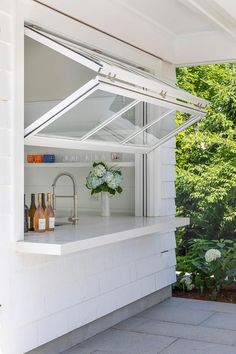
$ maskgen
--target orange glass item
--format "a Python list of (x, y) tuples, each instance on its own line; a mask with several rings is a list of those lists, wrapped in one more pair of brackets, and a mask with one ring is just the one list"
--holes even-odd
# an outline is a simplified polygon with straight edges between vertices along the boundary
[(37, 154), (38, 155), (34, 155), (34, 162), (37, 163), (43, 163), (44, 159), (43, 160), (43, 155)]
[(30, 163), (34, 163), (34, 155), (27, 155), (27, 162)]

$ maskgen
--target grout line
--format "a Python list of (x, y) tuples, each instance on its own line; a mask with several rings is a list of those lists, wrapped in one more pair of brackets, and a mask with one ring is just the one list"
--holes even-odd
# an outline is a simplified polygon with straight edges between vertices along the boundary
[(215, 315), (215, 312), (214, 312), (205, 319), (199, 323), (200, 326), (206, 321), (211, 318), (211, 317)]
[[(202, 342), (212, 344), (222, 345), (231, 346), (236, 346), (236, 342), (231, 344), (227, 343), (217, 342), (208, 341), (204, 339), (199, 339), (184, 337), (180, 336), (176, 336), (166, 335), (159, 333), (150, 333), (140, 329), (141, 330), (124, 329), (120, 329), (120, 331), (129, 332), (140, 334), (143, 334), (160, 336), (164, 337), (181, 339), (190, 341), (194, 341), (202, 343)], [(147, 322), (145, 322), (141, 324), (141, 326), (145, 324)], [(156, 321), (159, 322), (165, 322), (163, 321)], [(118, 329), (112, 327), (112, 329)], [(177, 324), (184, 325), (180, 323), (179, 323)], [(222, 329), (220, 330), (224, 330), (226, 329)], [(213, 330), (215, 329), (213, 328), (212, 328)], [(156, 320), (151, 320), (154, 321)], [(198, 325), (197, 327), (199, 327)]]
[(205, 325), (201, 325), (203, 324), (199, 325), (204, 328), (204, 327), (207, 328), (216, 329), (228, 331), (235, 333), (235, 337), (236, 335), (236, 330), (231, 329), (227, 328), (217, 327), (213, 327)]
[(158, 353), (156, 354), (161, 353), (170, 347), (180, 339), (178, 338), (177, 337), (174, 341), (161, 350), (162, 351), (156, 352)]

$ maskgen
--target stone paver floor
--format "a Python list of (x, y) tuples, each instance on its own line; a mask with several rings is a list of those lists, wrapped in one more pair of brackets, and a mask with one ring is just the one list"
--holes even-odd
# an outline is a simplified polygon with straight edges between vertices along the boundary
[(236, 354), (236, 305), (223, 303), (193, 300), (178, 298), (171, 298), (145, 311), (140, 314), (122, 322), (111, 328), (87, 340), (64, 353), (65, 354), (155, 354), (159, 353), (164, 354)]

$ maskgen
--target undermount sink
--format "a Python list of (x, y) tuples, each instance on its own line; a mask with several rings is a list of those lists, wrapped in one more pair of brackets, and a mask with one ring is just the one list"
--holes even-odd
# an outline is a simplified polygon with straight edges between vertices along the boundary
[(67, 221), (68, 222), (64, 221), (55, 221), (55, 227), (57, 227), (66, 225), (70, 225), (73, 223), (71, 223)]

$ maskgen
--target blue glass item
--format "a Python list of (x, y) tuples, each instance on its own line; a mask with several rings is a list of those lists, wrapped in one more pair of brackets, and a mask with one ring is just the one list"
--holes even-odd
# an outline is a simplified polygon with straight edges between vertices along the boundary
[(47, 154), (43, 155), (43, 157), (44, 163), (54, 163), (55, 161), (55, 155), (53, 154)]

